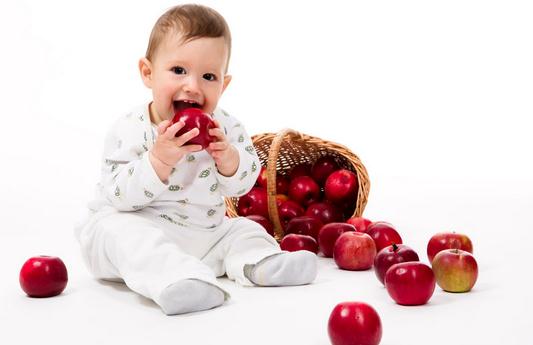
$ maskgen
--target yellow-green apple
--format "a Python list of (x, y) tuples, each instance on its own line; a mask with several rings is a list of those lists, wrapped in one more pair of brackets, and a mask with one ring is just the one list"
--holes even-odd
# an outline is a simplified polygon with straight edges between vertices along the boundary
[(22, 289), (29, 297), (50, 297), (58, 295), (65, 289), (68, 281), (68, 275), (66, 267), (62, 260), (59, 257), (42, 255), (29, 258), (23, 265), (19, 274), (19, 282)]
[(442, 232), (436, 234), (432, 236), (428, 243), (427, 248), (427, 253), (429, 261), (431, 264), (436, 254), (442, 250), (449, 249), (461, 249), (473, 254), (473, 246), (472, 242), (468, 236), (466, 235), (453, 232)]
[(323, 202), (317, 202), (310, 204), (307, 208), (305, 212), (305, 216), (306, 215), (318, 218), (321, 222), (325, 224), (333, 222), (342, 222), (342, 214), (336, 206), (329, 202), (321, 201)]
[(375, 258), (374, 263), (374, 267), (375, 273), (379, 281), (384, 285), (384, 280), (385, 274), (389, 268), (393, 265), (397, 263), (412, 261), (419, 261), (418, 254), (414, 250), (407, 246), (402, 244), (391, 244), (393, 245), (384, 248), (378, 252)]
[(203, 150), (212, 142), (217, 139), (209, 134), (209, 130), (216, 127), (210, 115), (197, 108), (191, 107), (184, 109), (178, 108), (175, 110), (175, 114), (172, 120), (173, 124), (179, 121), (182, 121), (186, 124), (177, 132), (175, 136), (178, 137), (195, 128), (199, 128), (199, 134), (187, 141), (187, 144), (197, 144), (202, 146)]
[(312, 237), (318, 241), (318, 234), (323, 224), (320, 220), (314, 217), (303, 215), (305, 216), (301, 216), (293, 218), (289, 221), (285, 230), (286, 234), (293, 233), (307, 235)]
[(265, 189), (261, 187), (253, 187), (248, 193), (240, 197), (238, 201), (237, 208), (238, 214), (242, 216), (248, 216), (253, 214), (262, 216), (267, 218), (269, 217), (268, 206), (267, 194)]
[(376, 247), (371, 237), (364, 233), (353, 231), (349, 231), (341, 234), (335, 242), (334, 246), (333, 255), (334, 260), (338, 267), (345, 270), (366, 270), (372, 267), (376, 254)]
[(289, 221), (294, 218), (300, 216), (304, 215), (304, 210), (302, 206), (298, 203), (294, 201), (289, 199), (281, 203), (278, 209), (278, 213), (280, 222), (283, 229), (285, 229)]
[(312, 178), (308, 176), (299, 176), (291, 181), (289, 187), (289, 198), (299, 203), (304, 207), (318, 201), (320, 196), (320, 188), (316, 182)]
[(389, 294), (394, 301), (401, 305), (421, 305), (427, 303), (433, 294), (436, 282), (434, 274), (431, 268), (427, 265), (420, 262), (413, 261), (395, 264), (388, 269), (385, 275), (385, 286)]
[(371, 225), (371, 221), (365, 218), (361, 217), (352, 217), (348, 219), (347, 218), (346, 223), (354, 225), (357, 231), (366, 233), (367, 231), (368, 226)]
[(338, 222), (334, 222), (326, 224), (320, 229), (318, 237), (318, 242), (320, 250), (325, 257), (332, 257), (334, 245), (339, 236), (345, 232), (351, 231), (355, 233), (355, 227), (350, 224)]
[(337, 304), (331, 312), (328, 322), (328, 334), (332, 345), (378, 345), (382, 337), (382, 324), (379, 316), (375, 309), (366, 303), (353, 301), (348, 301)]
[(358, 183), (357, 175), (351, 171), (344, 169), (340, 169), (330, 174), (326, 180), (324, 188), (326, 197), (330, 201), (338, 204), (346, 202), (350, 202), (355, 203), (357, 195)]
[(339, 166), (335, 160), (334, 156), (323, 156), (318, 159), (313, 165), (311, 169), (311, 176), (318, 184), (322, 186), (325, 182), (328, 176), (335, 171), (339, 169)]
[(288, 234), (283, 237), (279, 247), (283, 250), (289, 251), (291, 252), (301, 250), (307, 250), (312, 252), (316, 254), (318, 251), (318, 245), (316, 241), (313, 237), (305, 235), (299, 234)]
[(366, 233), (374, 240), (378, 251), (384, 248), (393, 244), (402, 244), (403, 242), (401, 237), (394, 227), (390, 223), (384, 222), (375, 222), (368, 226)]
[(437, 253), (432, 262), (432, 267), (438, 284), (444, 291), (453, 292), (466, 292), (470, 291), (477, 281), (478, 273), (478, 265), (473, 255), (466, 251), (458, 249), (446, 249)]
[(270, 220), (260, 215), (250, 215), (245, 217), (249, 219), (256, 222), (262, 226), (271, 236), (274, 236), (274, 232), (273, 225)]

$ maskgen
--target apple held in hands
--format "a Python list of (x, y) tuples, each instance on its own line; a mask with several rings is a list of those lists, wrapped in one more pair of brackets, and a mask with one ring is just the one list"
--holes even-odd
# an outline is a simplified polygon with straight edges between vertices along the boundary
[(321, 251), (325, 257), (333, 257), (334, 246), (336, 241), (342, 233), (350, 231), (355, 232), (355, 227), (349, 224), (337, 222), (332, 223), (326, 224), (320, 229), (318, 237), (318, 241), (319, 247)]
[(376, 245), (378, 252), (382, 249), (393, 244), (402, 244), (403, 242), (401, 237), (394, 227), (390, 223), (384, 222), (374, 222), (368, 227), (366, 232), (374, 241)]
[(260, 215), (266, 218), (269, 218), (268, 206), (267, 193), (265, 189), (261, 187), (253, 187), (248, 193), (240, 197), (238, 201), (237, 208), (238, 214), (242, 216), (256, 215)]
[(349, 231), (341, 234), (335, 242), (334, 246), (333, 255), (334, 260), (338, 267), (345, 270), (366, 270), (372, 267), (376, 254), (376, 247), (371, 237), (364, 233), (353, 231)]
[(378, 252), (376, 256), (374, 261), (374, 265), (375, 273), (379, 281), (384, 285), (384, 278), (387, 271), (392, 265), (403, 262), (415, 261), (419, 261), (418, 254), (414, 250), (407, 246), (402, 244), (394, 244), (384, 248)]
[(209, 114), (204, 113), (201, 109), (190, 107), (191, 108), (179, 109), (177, 110), (172, 120), (172, 124), (173, 124), (181, 120), (186, 124), (176, 133), (176, 137), (180, 136), (194, 128), (199, 128), (199, 134), (193, 138), (192, 138), (185, 144), (196, 144), (201, 145), (203, 149), (207, 148), (211, 142), (215, 141), (216, 137), (209, 135), (209, 130), (216, 127), (214, 122)]
[(459, 234), (454, 232), (441, 232), (443, 233), (438, 233), (432, 236), (428, 243), (427, 247), (427, 251), (428, 259), (431, 264), (436, 254), (442, 250), (449, 249), (460, 249), (468, 252), (473, 254), (473, 246), (472, 242), (469, 237), (463, 234)]
[(378, 345), (382, 337), (382, 325), (380, 317), (374, 308), (367, 304), (362, 302), (342, 302), (335, 306), (330, 315), (328, 322), (328, 334), (332, 345)]
[(385, 286), (389, 294), (394, 301), (401, 305), (421, 305), (427, 303), (433, 294), (436, 283), (434, 273), (430, 267), (420, 262), (404, 262), (395, 264), (388, 269), (385, 275)]
[(438, 284), (444, 291), (451, 292), (467, 292), (471, 290), (477, 281), (478, 273), (478, 265), (473, 255), (466, 251), (458, 249), (446, 249), (437, 253), (433, 260), (432, 265), (435, 276)]
[(45, 255), (32, 257), (25, 262), (22, 267), (19, 276), (20, 285), (23, 291), (30, 297), (51, 297), (60, 294), (66, 287), (68, 280), (68, 275), (66, 267), (62, 260), (60, 258), (52, 256), (43, 256)]
[(305, 235), (297, 234), (289, 234), (284, 236), (280, 244), (281, 249), (291, 252), (301, 250), (307, 250), (312, 252), (316, 254), (318, 251), (318, 245), (316, 241), (313, 237)]

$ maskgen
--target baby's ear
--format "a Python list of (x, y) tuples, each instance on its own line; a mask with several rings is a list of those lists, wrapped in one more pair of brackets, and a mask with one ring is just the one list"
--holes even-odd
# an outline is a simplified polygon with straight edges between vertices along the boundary
[(151, 62), (146, 58), (144, 57), (139, 60), (139, 69), (141, 76), (142, 79), (145, 86), (151, 89), (152, 87), (152, 66)]
[(223, 87), (222, 91), (223, 93), (229, 84), (232, 78), (232, 76), (230, 75), (225, 75), (224, 78), (223, 83)]

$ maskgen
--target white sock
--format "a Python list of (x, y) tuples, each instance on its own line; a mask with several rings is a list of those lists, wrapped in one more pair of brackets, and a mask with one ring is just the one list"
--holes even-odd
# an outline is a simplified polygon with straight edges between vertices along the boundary
[(187, 313), (211, 309), (223, 304), (225, 299), (225, 295), (223, 291), (217, 287), (206, 282), (196, 279), (185, 279), (170, 285), (162, 291), (160, 298), (160, 305), (164, 313), (168, 315), (182, 314)]
[(309, 284), (316, 278), (317, 272), (317, 258), (315, 254), (309, 251), (304, 250), (278, 253), (267, 257), (263, 259), (256, 264), (248, 264), (244, 266), (244, 275), (253, 283), (260, 286), (279, 286), (302, 285)]

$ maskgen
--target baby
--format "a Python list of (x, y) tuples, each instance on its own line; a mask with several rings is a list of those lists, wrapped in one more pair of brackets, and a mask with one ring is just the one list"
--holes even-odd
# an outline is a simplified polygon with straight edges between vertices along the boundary
[[(210, 309), (221, 305), (230, 297), (215, 278), (224, 275), (242, 285), (281, 286), (310, 284), (318, 272), (316, 255), (307, 251), (283, 252), (275, 240), (258, 224), (246, 218), (229, 218), (225, 216), (224, 197), (240, 197), (252, 188), (260, 171), (260, 161), (242, 123), (216, 105), (232, 78), (227, 73), (231, 47), (230, 31), (223, 17), (211, 8), (198, 5), (182, 5), (170, 9), (158, 19), (151, 33), (146, 56), (139, 61), (140, 74), (145, 86), (152, 90), (153, 101), (135, 108), (117, 120), (106, 137), (102, 162), (101, 179), (97, 186), (95, 199), (89, 203), (89, 216), (74, 229), (87, 267), (96, 278), (124, 282), (132, 290), (156, 302), (168, 316)], [(170, 123), (176, 110), (193, 106), (212, 116), (217, 128), (211, 129), (209, 134), (217, 138), (204, 151), (200, 145), (188, 145), (188, 141), (199, 133), (198, 129), (193, 129), (178, 137), (174, 135), (184, 126), (184, 122)]]

